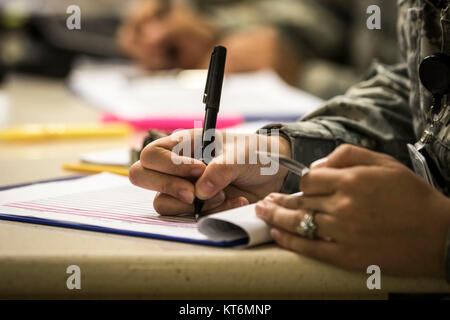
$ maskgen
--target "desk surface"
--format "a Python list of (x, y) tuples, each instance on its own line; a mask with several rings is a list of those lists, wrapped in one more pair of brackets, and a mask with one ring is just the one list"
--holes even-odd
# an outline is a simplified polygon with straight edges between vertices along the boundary
[[(171, 242), (12, 222), (0, 221), (0, 297), (62, 297), (149, 298), (359, 298), (385, 298), (388, 292), (405, 293), (450, 292), (450, 287), (443, 281), (432, 279), (408, 279), (382, 276), (382, 290), (368, 290), (366, 286), (367, 275), (345, 271), (278, 248), (274, 245), (267, 245), (245, 250), (225, 249)], [(0, 185), (5, 185), (72, 175), (60, 168), (63, 162), (76, 161), (80, 153), (93, 150), (119, 147), (127, 145), (127, 139), (81, 140), (6, 144), (0, 142)], [(8, 80), (5, 90), (12, 101), (8, 124), (47, 122), (78, 122), (95, 121), (99, 114), (70, 93), (62, 82), (21, 76), (14, 76)], [(81, 270), (81, 290), (68, 290), (66, 286), (66, 268), (70, 265), (78, 265)]]

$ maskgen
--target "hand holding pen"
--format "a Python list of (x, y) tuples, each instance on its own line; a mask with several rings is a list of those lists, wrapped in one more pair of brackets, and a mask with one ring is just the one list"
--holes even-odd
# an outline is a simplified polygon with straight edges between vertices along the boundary
[[(180, 142), (173, 135), (161, 138), (148, 144), (141, 152), (140, 161), (135, 162), (130, 169), (130, 181), (136, 185), (159, 192), (152, 203), (157, 212), (163, 215), (173, 215), (190, 213), (194, 212), (198, 216), (202, 212), (216, 212), (234, 208), (257, 201), (271, 192), (277, 192), (281, 189), (287, 170), (280, 170), (273, 175), (260, 175), (260, 165), (254, 164), (241, 164), (231, 165), (224, 162), (224, 154), (234, 154), (234, 164), (239, 157), (246, 159), (251, 151), (248, 147), (237, 147), (234, 139), (221, 146), (215, 145), (211, 148), (213, 141), (210, 137), (220, 134), (214, 130), (219, 106), (226, 52), (225, 48), (219, 47), (212, 56), (205, 90), (204, 101), (206, 105), (204, 127), (202, 135), (207, 134), (202, 141), (202, 150), (213, 149), (215, 153), (206, 154), (198, 159), (193, 158), (194, 152), (188, 157), (182, 157), (172, 150)], [(290, 142), (280, 136), (270, 136), (254, 134), (239, 134), (245, 139), (251, 140), (256, 139), (270, 150), (272, 144), (279, 145), (279, 154), (287, 156), (291, 155)], [(192, 142), (197, 136), (198, 130), (186, 130), (184, 138)], [(195, 200), (196, 197), (208, 200)], [(172, 160), (179, 159), (178, 164)]]

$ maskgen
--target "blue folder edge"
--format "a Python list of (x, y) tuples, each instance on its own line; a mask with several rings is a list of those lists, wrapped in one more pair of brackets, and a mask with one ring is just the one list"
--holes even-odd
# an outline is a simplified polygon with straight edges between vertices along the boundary
[[(180, 237), (168, 236), (157, 234), (125, 230), (104, 227), (68, 222), (32, 217), (28, 217), (5, 214), (0, 213), (0, 220), (4, 220), (36, 224), (59, 227), (84, 230), (91, 231), (123, 235), (164, 240), (181, 242), (205, 245), (219, 247), (232, 247), (247, 244), (249, 240), (248, 237), (226, 242), (216, 242), (208, 240), (199, 240)], [(0, 191), (3, 191), (16, 188), (30, 185), (61, 181), (73, 180), (81, 178), (86, 176), (74, 176), (70, 177), (60, 178), (55, 179), (39, 181), (29, 183), (0, 187)]]

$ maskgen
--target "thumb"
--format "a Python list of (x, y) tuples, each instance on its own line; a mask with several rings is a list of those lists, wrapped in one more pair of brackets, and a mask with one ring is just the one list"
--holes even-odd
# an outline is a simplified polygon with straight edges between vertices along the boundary
[(234, 181), (240, 174), (241, 168), (243, 166), (232, 164), (227, 164), (221, 155), (215, 158), (207, 165), (205, 170), (202, 175), (197, 181), (195, 185), (195, 191), (196, 195), (201, 199), (205, 200), (209, 198), (217, 193), (222, 190)]
[(379, 165), (386, 161), (386, 159), (388, 156), (378, 153), (363, 148), (348, 144), (344, 144), (339, 146), (331, 153), (327, 157), (317, 160), (311, 164), (311, 169), (323, 168), (324, 167), (338, 168), (353, 167), (351, 166), (366, 165), (368, 166), (373, 165)]

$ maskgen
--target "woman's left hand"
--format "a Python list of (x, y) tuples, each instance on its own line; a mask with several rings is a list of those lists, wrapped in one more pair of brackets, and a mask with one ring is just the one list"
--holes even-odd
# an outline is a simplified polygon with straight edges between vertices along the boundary
[[(388, 274), (416, 276), (444, 276), (444, 252), (446, 238), (450, 225), (450, 200), (437, 191), (409, 169), (391, 157), (364, 149), (344, 144), (318, 164), (302, 179), (300, 187), (304, 194), (299, 197), (277, 194), (271, 194), (256, 205), (256, 215), (273, 227), (272, 234), (275, 241), (281, 246), (308, 256), (350, 269), (365, 270), (370, 265), (377, 265)], [(307, 212), (314, 212), (314, 220), (317, 226), (316, 235), (317, 239), (310, 240), (300, 236), (295, 230)]]

